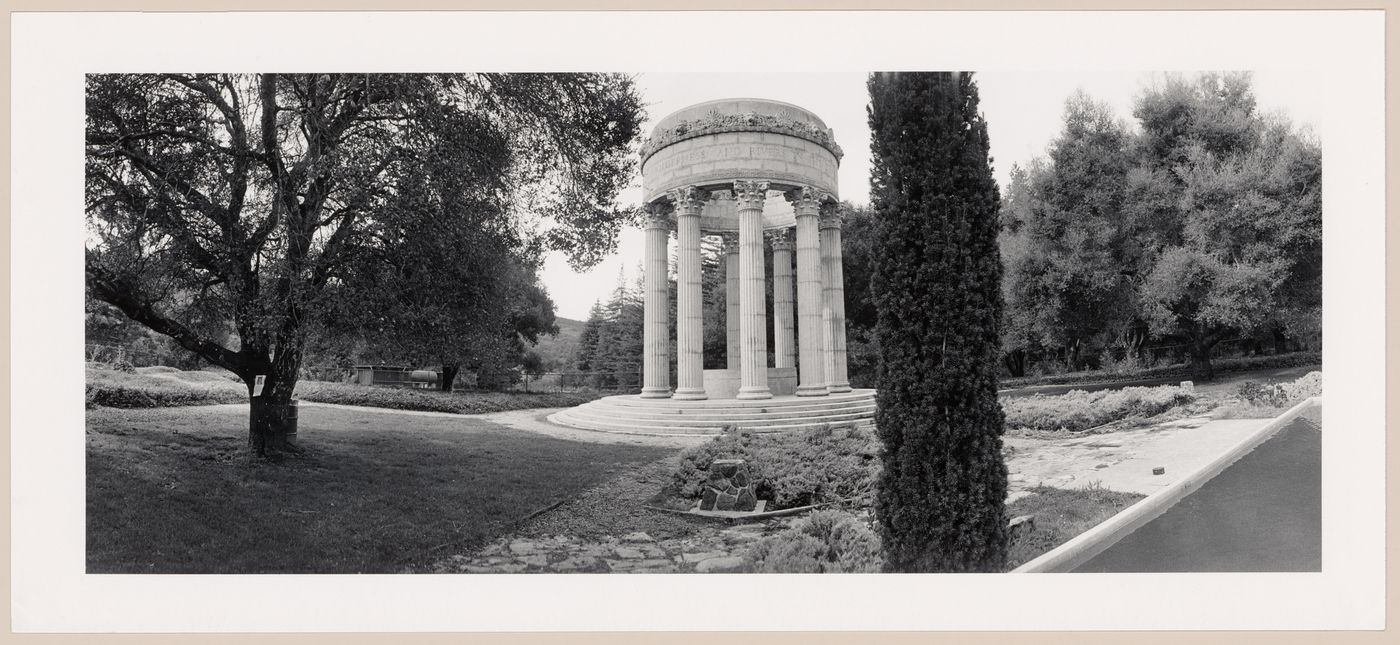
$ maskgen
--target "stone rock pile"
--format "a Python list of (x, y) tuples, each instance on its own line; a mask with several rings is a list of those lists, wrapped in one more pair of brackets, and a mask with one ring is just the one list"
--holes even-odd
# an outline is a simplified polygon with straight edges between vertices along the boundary
[(753, 511), (758, 503), (754, 491), (754, 486), (745, 462), (740, 459), (717, 459), (712, 462), (709, 469), (709, 476), (702, 494), (700, 510), (739, 511)]

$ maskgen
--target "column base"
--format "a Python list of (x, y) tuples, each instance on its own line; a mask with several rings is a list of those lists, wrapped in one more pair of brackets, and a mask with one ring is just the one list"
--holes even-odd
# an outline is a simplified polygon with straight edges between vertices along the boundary
[(800, 385), (795, 392), (796, 396), (804, 397), (825, 396), (829, 393), (828, 388), (824, 385)]
[(831, 384), (826, 386), (826, 390), (831, 393), (845, 393), (853, 391), (848, 383), (841, 383), (839, 384)]
[(671, 398), (672, 394), (669, 388), (643, 388), (639, 396), (642, 398), (652, 399), (665, 398)]
[(755, 387), (743, 388), (741, 387), (736, 396), (736, 399), (744, 399), (748, 400), (757, 399), (767, 399), (772, 398), (772, 392), (766, 387)]
[(671, 398), (675, 400), (705, 400), (709, 397), (704, 389), (676, 389)]

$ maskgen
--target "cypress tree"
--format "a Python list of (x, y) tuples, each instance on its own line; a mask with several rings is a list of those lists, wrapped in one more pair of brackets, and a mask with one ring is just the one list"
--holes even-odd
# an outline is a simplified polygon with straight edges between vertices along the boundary
[(877, 73), (868, 78), (873, 164), (871, 183), (878, 253), (870, 284), (878, 318), (876, 328), (879, 350), (877, 427), (884, 446), (876, 506), (885, 550), (885, 569), (898, 572), (965, 572), (1002, 570), (1008, 546), (1004, 511), (1008, 475), (1001, 452), (1004, 417), (995, 392), (1002, 304), (1000, 288), (1001, 268), (997, 244), (999, 196), (990, 165), (986, 125), (978, 110), (977, 88), (969, 73)]

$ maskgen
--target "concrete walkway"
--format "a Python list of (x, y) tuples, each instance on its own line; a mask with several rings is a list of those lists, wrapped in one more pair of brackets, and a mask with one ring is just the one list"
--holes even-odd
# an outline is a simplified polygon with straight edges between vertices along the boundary
[[(1027, 489), (1037, 486), (1064, 488), (1079, 488), (1097, 483), (1107, 489), (1149, 495), (1202, 467), (1256, 430), (1268, 423), (1271, 419), (1241, 419), (1213, 420), (1208, 417), (1193, 417), (1149, 427), (1094, 435), (1071, 435), (1063, 439), (1006, 437), (1003, 442), (1011, 449), (1007, 461), (1010, 474), (1009, 502), (1028, 494)], [(1156, 466), (1165, 469), (1162, 475), (1152, 474)]]

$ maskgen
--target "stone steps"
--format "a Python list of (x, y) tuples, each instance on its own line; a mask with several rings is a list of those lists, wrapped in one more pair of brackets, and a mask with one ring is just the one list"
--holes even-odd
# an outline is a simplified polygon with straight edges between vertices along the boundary
[(763, 433), (793, 431), (820, 427), (827, 424), (873, 425), (875, 410), (874, 390), (855, 390), (851, 392), (823, 397), (804, 397), (786, 396), (763, 400), (719, 400), (679, 401), (668, 399), (643, 399), (635, 395), (608, 397), (555, 413), (547, 418), (553, 423), (576, 428), (609, 432), (654, 435), (715, 435), (728, 425)]

